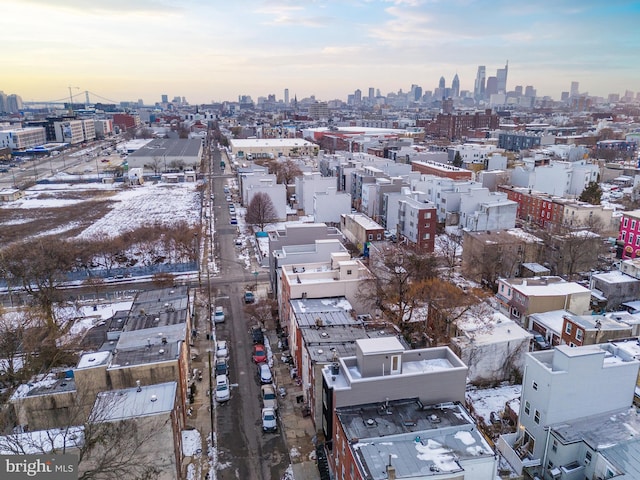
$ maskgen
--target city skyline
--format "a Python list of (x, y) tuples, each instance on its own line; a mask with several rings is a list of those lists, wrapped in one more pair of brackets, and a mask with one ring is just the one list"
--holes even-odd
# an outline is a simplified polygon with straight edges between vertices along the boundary
[(84, 90), (100, 95), (102, 100), (158, 102), (162, 94), (184, 97), (191, 104), (237, 99), (240, 94), (256, 98), (273, 94), (282, 99), (287, 88), (291, 99), (314, 96), (320, 100), (345, 99), (348, 94), (373, 87), (384, 95), (418, 85), (425, 91), (434, 90), (443, 76), (448, 88), (457, 73), (461, 89), (473, 92), (478, 65), (485, 65), (488, 78), (509, 61), (508, 92), (518, 85), (532, 85), (539, 95), (559, 99), (562, 91), (569, 91), (573, 81), (579, 82), (580, 91), (599, 96), (640, 90), (640, 67), (636, 62), (640, 41), (633, 24), (640, 11), (640, 5), (624, 1), (540, 2), (524, 5), (499, 0), (490, 4), (468, 0), (441, 2), (430, 0), (381, 0), (297, 2), (285, 1), (212, 2), (135, 0), (117, 0), (96, 4), (73, 0), (60, 0), (53, 4), (44, 0), (6, 0), (0, 25), (5, 36), (2, 91), (17, 94), (25, 101), (65, 100), (71, 92), (78, 103)]

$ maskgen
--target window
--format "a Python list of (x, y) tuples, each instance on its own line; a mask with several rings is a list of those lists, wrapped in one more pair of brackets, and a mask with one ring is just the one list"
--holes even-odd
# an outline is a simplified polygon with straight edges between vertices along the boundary
[(526, 415), (530, 415), (530, 402), (525, 400), (524, 411)]
[(346, 272), (347, 275), (352, 275), (352, 270), (350, 269), (349, 268)]
[(575, 336), (577, 340), (581, 341), (583, 338), (583, 330), (578, 328), (577, 330), (576, 328), (576, 334)]
[(626, 217), (625, 216), (623, 224), (623, 225), (625, 229), (628, 225), (628, 218)]
[(557, 440), (553, 440), (552, 446), (552, 450), (553, 452), (557, 452), (558, 443)]
[(534, 422), (537, 424), (541, 423), (540, 422), (540, 412), (537, 410), (535, 410), (534, 413)]
[(430, 219), (431, 217), (431, 212), (425, 212), (424, 215), (424, 219)]
[(554, 465), (552, 461), (550, 460), (549, 459), (547, 466), (548, 469), (552, 469)]
[(626, 236), (626, 232), (624, 231), (622, 232), (621, 233), (620, 238), (622, 242), (625, 242)]
[(377, 240), (381, 240), (382, 236), (379, 232), (377, 235)]
[(636, 237), (636, 247), (640, 246), (640, 235)]
[(538, 387), (537, 382), (533, 381), (532, 383), (532, 387), (534, 390), (538, 390)]
[(585, 455), (585, 459), (584, 461), (585, 465), (587, 465), (591, 462), (592, 458), (592, 456), (591, 452), (587, 451)]
[(373, 234), (368, 234), (368, 240), (372, 241), (373, 239)]
[(633, 244), (634, 234), (630, 232), (629, 234), (628, 241), (629, 244)]
[(636, 222), (637, 224), (636, 220), (632, 220), (631, 223), (631, 230), (635, 230), (636, 228)]
[(426, 233), (424, 234), (423, 235), (423, 239), (425, 240), (429, 240), (430, 238), (430, 233)]
[(568, 335), (571, 335), (572, 331), (572, 324), (567, 322), (566, 325), (565, 329), (565, 333)]

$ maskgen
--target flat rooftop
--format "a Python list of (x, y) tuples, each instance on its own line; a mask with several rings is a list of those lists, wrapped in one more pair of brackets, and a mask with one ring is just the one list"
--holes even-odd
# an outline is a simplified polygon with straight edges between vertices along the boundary
[(174, 408), (176, 397), (177, 382), (163, 383), (110, 391), (100, 392), (97, 397), (92, 413), (96, 421), (110, 421), (166, 413), (170, 412)]
[(566, 443), (585, 441), (593, 450), (607, 448), (619, 443), (633, 440), (640, 435), (640, 416), (635, 407), (578, 419), (551, 426), (557, 436)]
[(391, 458), (391, 464), (395, 467), (398, 478), (415, 478), (427, 476), (440, 476), (446, 473), (463, 472), (464, 468), (461, 463), (468, 459), (493, 456), (494, 452), (478, 431), (473, 420), (460, 404), (451, 403), (434, 406), (423, 406), (416, 398), (410, 399), (344, 407), (336, 409), (336, 415), (341, 423), (356, 458), (368, 478), (375, 480), (387, 480), (386, 466)]

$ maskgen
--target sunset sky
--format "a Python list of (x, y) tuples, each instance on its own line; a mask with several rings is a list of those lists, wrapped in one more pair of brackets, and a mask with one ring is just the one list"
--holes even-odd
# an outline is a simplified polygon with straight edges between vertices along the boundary
[(0, 27), (2, 46), (0, 88), (6, 94), (16, 93), (26, 101), (48, 101), (68, 99), (70, 85), (76, 101), (84, 101), (84, 91), (89, 90), (91, 101), (160, 101), (161, 94), (185, 97), (190, 104), (234, 99), (243, 94), (256, 98), (273, 94), (281, 100), (285, 88), (299, 99), (313, 95), (320, 100), (343, 99), (357, 89), (378, 88), (383, 95), (418, 84), (425, 90), (433, 90), (444, 75), (448, 87), (457, 72), (462, 90), (472, 90), (478, 64), (486, 65), (488, 77), (509, 60), (508, 91), (519, 85), (533, 85), (539, 94), (559, 99), (561, 91), (569, 91), (571, 81), (580, 81), (580, 92), (602, 96), (627, 90), (640, 91), (640, 2), (610, 0), (604, 1), (407, 0), (199, 0), (1, 0)]

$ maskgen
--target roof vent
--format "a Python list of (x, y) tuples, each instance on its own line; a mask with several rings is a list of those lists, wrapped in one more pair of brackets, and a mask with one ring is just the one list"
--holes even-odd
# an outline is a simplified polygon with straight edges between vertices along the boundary
[(322, 354), (325, 352), (321, 349), (318, 349), (317, 352), (318, 354)]
[(160, 355), (161, 353), (161, 355), (165, 353), (165, 350), (164, 349), (160, 349), (158, 352)]
[(373, 427), (377, 425), (377, 422), (372, 418), (370, 418), (366, 420), (366, 426), (369, 427)]
[(154, 393), (154, 395), (152, 395), (150, 399), (152, 401), (150, 402), (154, 402), (157, 401), (157, 397)]
[(320, 336), (325, 338), (329, 336), (327, 332), (323, 332), (320, 334), (322, 335)]
[(137, 386), (136, 390), (137, 392), (141, 392), (141, 382), (140, 380), (136, 380), (136, 384)]

